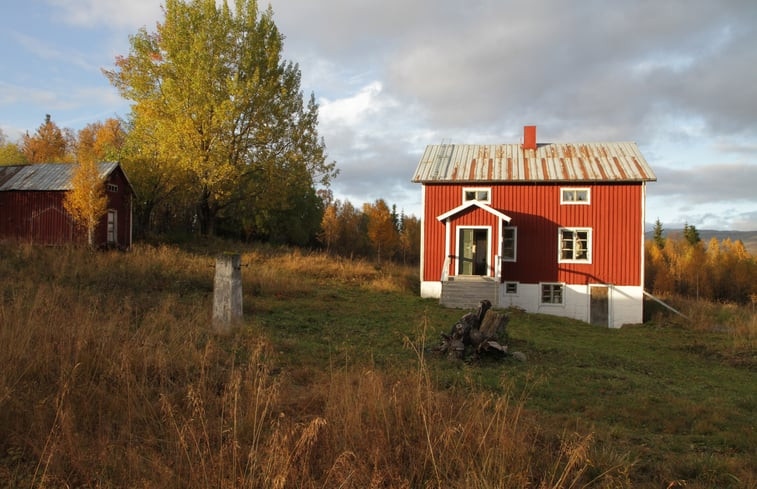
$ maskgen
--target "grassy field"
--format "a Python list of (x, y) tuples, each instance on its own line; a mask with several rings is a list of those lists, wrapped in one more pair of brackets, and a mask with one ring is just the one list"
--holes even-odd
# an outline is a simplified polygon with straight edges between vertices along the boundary
[(214, 337), (210, 328), (213, 265), (212, 250), (229, 244), (209, 243), (183, 248), (141, 246), (126, 254), (0, 244), (0, 483), (0, 487), (346, 487), (442, 487), (515, 488), (624, 487), (757, 488), (755, 413), (757, 409), (757, 326), (755, 311), (731, 306), (674, 302), (692, 319), (672, 318), (651, 307), (651, 321), (610, 331), (561, 318), (510, 311), (509, 349), (524, 352), (529, 360), (488, 359), (467, 363), (442, 358), (428, 351), (463, 313), (417, 297), (417, 271), (284, 249), (242, 248), (246, 322), (234, 336)]

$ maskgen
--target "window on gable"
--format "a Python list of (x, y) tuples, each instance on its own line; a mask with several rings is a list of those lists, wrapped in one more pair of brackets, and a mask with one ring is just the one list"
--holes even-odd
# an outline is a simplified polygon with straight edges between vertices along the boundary
[(586, 205), (590, 204), (590, 188), (561, 188), (561, 199), (560, 203), (569, 205), (574, 204), (581, 204)]
[(558, 262), (591, 263), (591, 228), (560, 228), (558, 240), (559, 242), (559, 257)]
[(463, 202), (476, 201), (486, 203), (490, 203), (490, 188), (463, 188)]
[(541, 286), (541, 304), (552, 304), (559, 305), (563, 304), (563, 284), (559, 283), (542, 283)]
[(114, 184), (110, 184), (110, 183), (106, 185), (107, 191), (112, 192), (118, 192), (118, 186)]
[(513, 227), (502, 227), (502, 250), (501, 259), (504, 261), (516, 261), (517, 239), (517, 228)]

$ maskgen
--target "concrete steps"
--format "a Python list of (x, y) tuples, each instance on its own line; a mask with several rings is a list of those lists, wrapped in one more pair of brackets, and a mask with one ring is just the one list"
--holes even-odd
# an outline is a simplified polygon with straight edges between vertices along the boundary
[(446, 307), (470, 309), (478, 307), (481, 300), (488, 299), (493, 305), (497, 305), (498, 285), (498, 281), (484, 277), (468, 277), (462, 278), (456, 277), (442, 283), (442, 291), (440, 300), (440, 304)]

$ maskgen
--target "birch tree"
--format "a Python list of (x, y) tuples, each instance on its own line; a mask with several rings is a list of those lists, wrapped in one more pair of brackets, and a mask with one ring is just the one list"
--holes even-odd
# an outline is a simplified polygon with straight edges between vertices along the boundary
[(104, 183), (100, 177), (97, 165), (92, 158), (85, 158), (79, 163), (75, 165), (71, 181), (72, 188), (66, 194), (64, 198), (64, 208), (71, 216), (76, 224), (87, 231), (87, 242), (90, 247), (94, 247), (94, 233), (99, 222), (107, 211), (107, 198)]
[[(226, 1), (219, 4), (214, 0), (167, 0), (164, 9), (165, 18), (152, 33), (143, 28), (131, 38), (129, 56), (117, 58), (115, 69), (104, 72), (123, 97), (133, 101), (131, 116), (136, 134), (151, 134), (152, 147), (144, 148), (145, 154), (153, 154), (160, 169), (186, 175), (203, 235), (214, 233), (217, 217), (246, 213), (250, 223), (265, 221), (265, 210), (259, 207), (270, 196), (276, 199), (308, 199), (318, 184), (327, 185), (335, 173), (334, 163), (326, 164), (324, 143), (317, 133), (317, 106), (312, 95), (306, 107), (300, 89), (300, 71), (297, 65), (282, 59), (283, 37), (275, 25), (271, 8), (261, 13), (255, 0), (236, 0), (232, 9)], [(305, 178), (306, 193), (289, 195), (286, 175), (296, 173), (300, 182)]]

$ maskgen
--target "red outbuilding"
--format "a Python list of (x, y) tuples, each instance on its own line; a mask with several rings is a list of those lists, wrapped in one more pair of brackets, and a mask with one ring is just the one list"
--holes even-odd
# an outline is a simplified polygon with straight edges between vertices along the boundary
[[(86, 232), (77, 227), (63, 205), (65, 193), (70, 190), (75, 164), (50, 163), (13, 166), (0, 166), (0, 239), (11, 239), (46, 244), (86, 243)], [(94, 244), (99, 247), (130, 248), (132, 241), (132, 210), (133, 188), (119, 163), (104, 162), (97, 165), (108, 198), (107, 211), (95, 231)]]
[(501, 144), (483, 145), (451, 144), (429, 145), (420, 160), (412, 180), (422, 184), (423, 203), (421, 249), (421, 296), (439, 298), (444, 305), (470, 308), (484, 298), (501, 307), (516, 306), (529, 311), (570, 317), (610, 327), (641, 322), (643, 316), (645, 184), (657, 179), (634, 142), (597, 143), (536, 143), (536, 126), (525, 126), (523, 144)]

